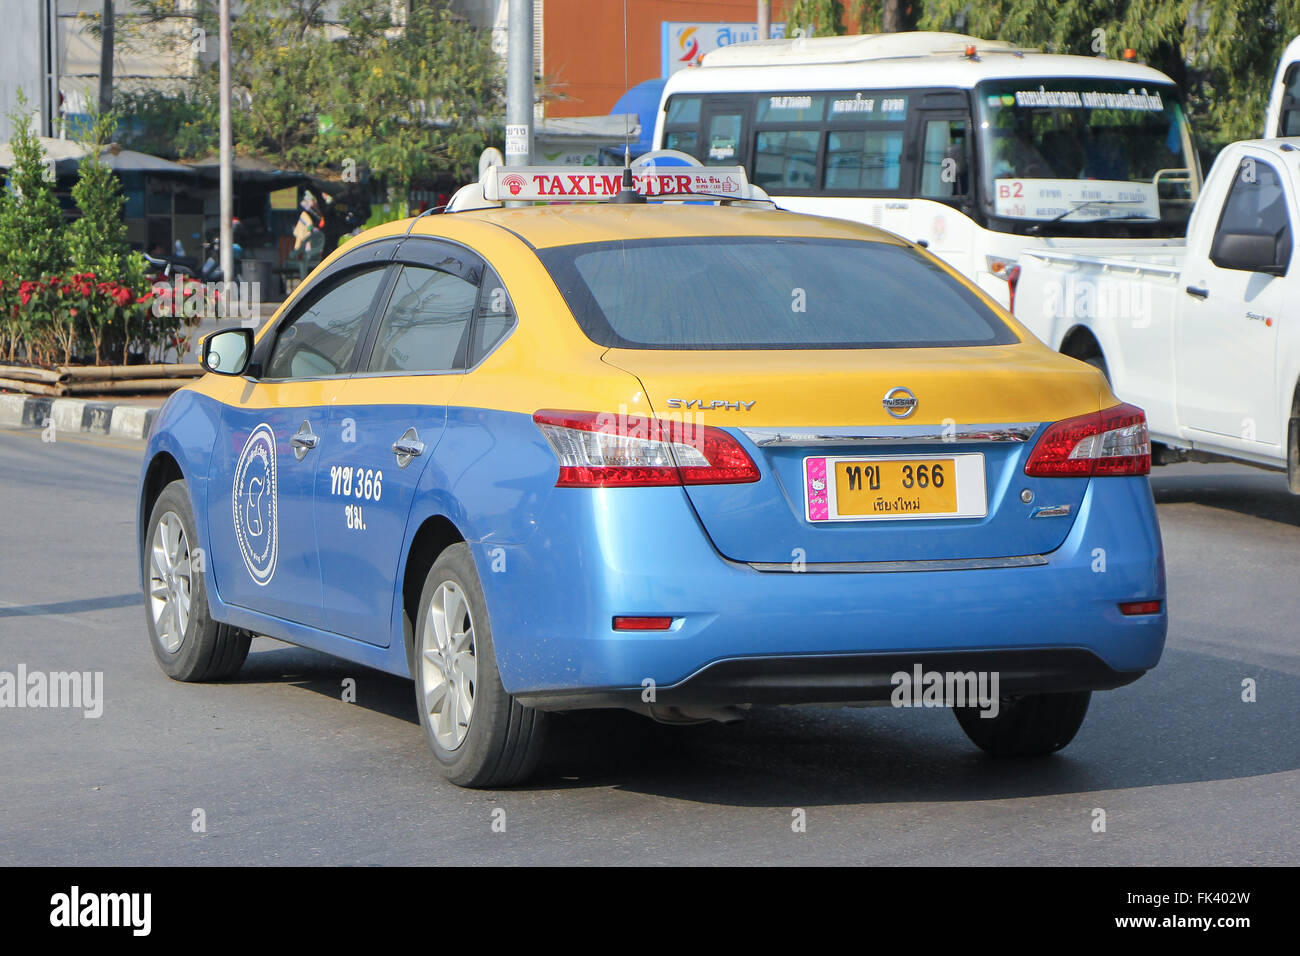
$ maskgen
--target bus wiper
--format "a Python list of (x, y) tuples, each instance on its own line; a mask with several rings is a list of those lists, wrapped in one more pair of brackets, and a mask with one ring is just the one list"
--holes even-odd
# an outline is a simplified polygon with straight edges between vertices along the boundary
[[(1029, 235), (1038, 235), (1044, 227), (1061, 221), (1072, 214), (1090, 206), (1115, 205), (1134, 205), (1142, 200), (1092, 200), (1080, 202), (1071, 208), (1049, 220), (1030, 226), (1025, 233)], [(1138, 215), (1130, 215), (1126, 216), (1108, 217), (1104, 221), (1127, 221), (1136, 220), (1159, 221), (1157, 217)]]

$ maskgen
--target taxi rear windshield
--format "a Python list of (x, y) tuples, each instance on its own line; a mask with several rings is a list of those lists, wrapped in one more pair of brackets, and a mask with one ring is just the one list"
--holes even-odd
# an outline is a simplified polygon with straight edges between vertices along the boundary
[(556, 247), (537, 251), (583, 330), (595, 344), (616, 348), (690, 350), (811, 349), (868, 349), (999, 345), (1019, 341), (1015, 334), (981, 299), (934, 264), (908, 248), (887, 243), (796, 237), (706, 237), (602, 242)]

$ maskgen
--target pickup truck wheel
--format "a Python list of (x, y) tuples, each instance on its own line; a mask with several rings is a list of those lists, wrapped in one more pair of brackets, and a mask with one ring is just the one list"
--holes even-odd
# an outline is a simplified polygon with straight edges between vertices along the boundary
[(1291, 417), (1288, 423), (1288, 444), (1287, 469), (1289, 490), (1292, 494), (1300, 495), (1300, 417)]
[(519, 784), (531, 774), (541, 755), (548, 714), (521, 705), (505, 691), (499, 676), (485, 599), (468, 545), (460, 543), (448, 547), (433, 563), (422, 590), (415, 632), (415, 693), (419, 717), (429, 745), (448, 780), (462, 787), (484, 788)]
[(185, 481), (175, 481), (166, 486), (153, 507), (147, 528), (142, 559), (146, 621), (154, 653), (163, 671), (173, 679), (186, 682), (212, 681), (230, 677), (240, 670), (248, 653), (251, 640), (250, 633), (210, 619), (204, 573), (195, 567), (191, 550), (198, 539)]
[(1034, 694), (1000, 700), (998, 714), (993, 717), (983, 717), (978, 707), (954, 707), (953, 712), (958, 722), (971, 741), (991, 755), (999, 757), (1041, 756), (1061, 750), (1074, 738), (1084, 719), (1092, 692)]

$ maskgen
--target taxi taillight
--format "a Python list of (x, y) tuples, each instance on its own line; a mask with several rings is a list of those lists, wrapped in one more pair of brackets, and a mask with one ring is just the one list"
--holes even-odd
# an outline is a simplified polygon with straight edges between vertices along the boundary
[(1083, 477), (1145, 475), (1150, 473), (1151, 451), (1145, 415), (1141, 409), (1128, 404), (1120, 404), (1110, 408), (1053, 423), (1043, 433), (1025, 465), (1025, 474), (1032, 477)]
[(670, 616), (613, 616), (612, 621), (612, 628), (617, 631), (662, 631), (670, 629), (674, 619)]
[(760, 476), (756, 465), (736, 439), (722, 429), (711, 426), (610, 413), (542, 410), (532, 416), (555, 454), (560, 467), (557, 487), (628, 487), (739, 483), (756, 482)]
[(1138, 616), (1159, 614), (1163, 603), (1157, 600), (1120, 602), (1118, 606), (1122, 614), (1126, 616)]

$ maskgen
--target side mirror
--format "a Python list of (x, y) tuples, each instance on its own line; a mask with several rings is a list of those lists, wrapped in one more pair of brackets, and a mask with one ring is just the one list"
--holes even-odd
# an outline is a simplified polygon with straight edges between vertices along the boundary
[(1279, 244), (1276, 235), (1262, 231), (1217, 232), (1213, 240), (1210, 255), (1211, 262), (1219, 268), (1281, 276), (1286, 273), (1289, 262), (1289, 249), (1286, 250), (1285, 261), (1280, 261)]
[(235, 376), (243, 374), (248, 366), (253, 350), (253, 330), (242, 327), (214, 332), (205, 338), (202, 344), (201, 365), (207, 371), (217, 374)]

